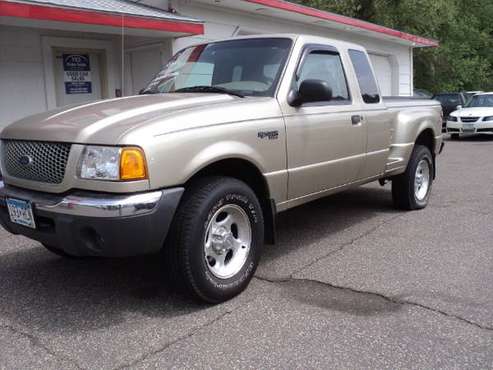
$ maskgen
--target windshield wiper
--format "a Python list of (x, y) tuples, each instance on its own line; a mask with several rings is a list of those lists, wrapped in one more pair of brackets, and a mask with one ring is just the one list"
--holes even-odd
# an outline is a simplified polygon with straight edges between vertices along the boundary
[(195, 86), (178, 89), (172, 92), (179, 93), (185, 93), (189, 92), (194, 93), (194, 92), (201, 93), (218, 93), (227, 94), (239, 97), (244, 98), (245, 96), (233, 90), (230, 90), (222, 87), (214, 86), (207, 86), (203, 85), (205, 86)]

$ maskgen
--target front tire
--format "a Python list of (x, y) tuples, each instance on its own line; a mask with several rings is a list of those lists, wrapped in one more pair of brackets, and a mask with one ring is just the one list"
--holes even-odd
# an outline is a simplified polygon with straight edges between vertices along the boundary
[(206, 177), (198, 180), (188, 188), (177, 211), (170, 234), (165, 247), (165, 256), (168, 268), (173, 280), (189, 294), (196, 298), (211, 303), (218, 303), (231, 299), (246, 289), (257, 268), (264, 242), (264, 221), (261, 207), (255, 193), (243, 182), (233, 178), (223, 177)]
[(453, 134), (451, 134), (451, 140), (459, 140), (460, 136), (459, 134), (455, 133)]
[(405, 173), (395, 177), (392, 181), (392, 193), (394, 205), (399, 209), (410, 210), (422, 209), (426, 207), (428, 203), (432, 187), (434, 174), (434, 162), (431, 152), (426, 146), (420, 145), (416, 145), (412, 154)]

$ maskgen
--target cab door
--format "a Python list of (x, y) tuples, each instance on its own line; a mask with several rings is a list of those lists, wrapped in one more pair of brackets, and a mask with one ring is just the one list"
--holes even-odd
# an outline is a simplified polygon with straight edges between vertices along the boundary
[(304, 80), (313, 79), (326, 81), (332, 89), (332, 100), (305, 104), (298, 107), (293, 107), (286, 104), (283, 109), (287, 133), (288, 185), (288, 199), (294, 199), (342, 186), (355, 181), (362, 165), (366, 150), (366, 129), (360, 101), (352, 97), (349, 89), (343, 62), (337, 49), (327, 46), (307, 45), (304, 49), (292, 83), (292, 89), (298, 89)]

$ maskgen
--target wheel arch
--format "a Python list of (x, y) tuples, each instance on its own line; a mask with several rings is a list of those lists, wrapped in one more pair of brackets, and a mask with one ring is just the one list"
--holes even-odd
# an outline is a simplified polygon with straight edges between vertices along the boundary
[(185, 189), (189, 183), (201, 178), (211, 176), (225, 176), (235, 178), (244, 182), (254, 191), (260, 203), (263, 212), (265, 229), (265, 242), (274, 244), (276, 240), (275, 221), (277, 212), (275, 203), (271, 196), (268, 183), (258, 166), (251, 161), (240, 157), (230, 157), (221, 159), (207, 164), (196, 171), (186, 182)]
[(430, 128), (426, 128), (420, 132), (417, 137), (415, 143), (417, 144), (424, 145), (429, 148), (433, 155), (435, 151), (435, 138), (434, 131)]
[(433, 178), (436, 178), (436, 162), (435, 145), (436, 147), (435, 137), (433, 129), (429, 128), (424, 128), (418, 135), (415, 142), (415, 146), (418, 145), (422, 145), (428, 148), (430, 151), (432, 155), (433, 161)]

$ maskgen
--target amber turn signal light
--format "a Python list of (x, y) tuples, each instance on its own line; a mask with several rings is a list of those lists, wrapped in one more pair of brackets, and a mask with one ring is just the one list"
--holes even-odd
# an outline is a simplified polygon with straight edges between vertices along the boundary
[(120, 163), (120, 180), (125, 181), (140, 180), (147, 179), (148, 177), (145, 155), (141, 148), (134, 147), (126, 147), (121, 150)]

